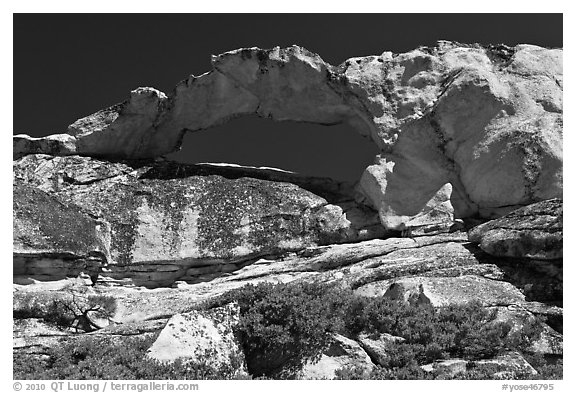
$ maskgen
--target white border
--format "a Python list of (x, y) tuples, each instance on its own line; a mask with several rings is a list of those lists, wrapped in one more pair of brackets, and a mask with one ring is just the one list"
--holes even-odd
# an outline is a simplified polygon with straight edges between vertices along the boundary
[[(571, 148), (576, 145), (573, 123), (574, 99), (573, 67), (574, 61), (572, 42), (574, 21), (571, 5), (575, 2), (549, 0), (545, 1), (530, 0), (526, 1), (484, 0), (476, 2), (415, 0), (403, 2), (372, 1), (356, 0), (352, 2), (333, 1), (291, 0), (282, 3), (255, 1), (249, 2), (222, 0), (211, 2), (102, 0), (90, 3), (78, 1), (36, 1), (3, 1), (0, 24), (2, 49), (2, 86), (6, 92), (2, 95), (2, 122), (5, 147), (12, 146), (8, 136), (12, 128), (13, 57), (13, 34), (12, 13), (68, 13), (72, 12), (91, 13), (97, 12), (116, 13), (196, 13), (204, 12), (249, 13), (273, 12), (332, 13), (392, 13), (407, 12), (430, 13), (480, 12), (503, 13), (564, 13), (564, 61), (567, 74), (565, 78), (565, 129), (564, 150), (568, 152), (565, 162), (564, 192), (566, 201), (564, 238), (566, 266), (564, 272), (564, 281), (569, 285), (574, 273), (571, 257), (573, 253), (574, 231), (570, 225), (575, 221), (574, 209), (571, 205), (573, 191), (575, 162)], [(235, 381), (231, 382), (213, 381), (200, 381), (201, 391), (231, 391), (269, 392), (271, 388), (350, 391), (361, 389), (368, 391), (381, 391), (385, 389), (416, 389), (428, 392), (490, 392), (501, 391), (502, 383), (497, 381), (324, 381)], [(11, 267), (3, 274), (2, 299), (2, 310), (6, 320), (1, 326), (2, 338), (1, 342), (2, 364), (2, 385), (6, 391), (12, 391), (12, 373), (8, 359), (12, 352), (10, 324), (7, 320), (11, 312)], [(7, 189), (12, 172), (9, 153), (2, 155), (1, 182), (6, 185), (2, 193), (2, 216), (1, 236), (4, 264), (10, 265), (12, 242), (11, 219), (12, 193)], [(572, 326), (574, 326), (573, 307), (570, 301), (574, 295), (573, 286), (567, 285), (565, 293), (565, 366), (564, 381), (557, 382), (555, 391), (562, 392), (573, 382), (576, 368), (573, 359), (574, 338)], [(407, 26), (407, 30), (418, 28), (415, 26)], [(524, 384), (529, 381), (517, 381)]]

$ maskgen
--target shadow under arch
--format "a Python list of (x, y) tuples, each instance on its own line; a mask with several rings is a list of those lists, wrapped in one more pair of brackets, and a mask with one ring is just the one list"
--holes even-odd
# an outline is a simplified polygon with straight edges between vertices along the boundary
[(379, 150), (375, 143), (368, 137), (364, 137), (347, 124), (327, 125), (290, 121), (273, 121), (253, 115), (249, 115), (230, 120), (224, 124), (203, 130), (186, 133), (180, 151), (166, 155), (167, 159), (186, 164), (201, 163), (225, 163), (261, 167), (270, 167), (295, 172), (301, 175), (330, 178), (341, 181), (354, 182), (359, 180), (365, 168), (372, 163)]

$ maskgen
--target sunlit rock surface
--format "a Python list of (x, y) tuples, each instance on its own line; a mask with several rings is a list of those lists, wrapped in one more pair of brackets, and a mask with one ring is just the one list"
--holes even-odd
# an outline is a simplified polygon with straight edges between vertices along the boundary
[[(381, 149), (380, 157), (361, 179), (358, 191), (380, 214), (382, 223), (389, 229), (403, 230), (418, 215), (446, 202), (446, 197), (438, 198), (438, 193), (448, 182), (452, 188), (449, 198), (455, 217), (492, 217), (502, 215), (514, 207), (562, 196), (562, 100), (563, 84), (562, 49), (547, 49), (532, 45), (502, 46), (467, 45), (441, 41), (434, 47), (421, 47), (407, 53), (351, 58), (337, 67), (326, 63), (317, 55), (297, 46), (270, 49), (248, 48), (236, 50), (212, 57), (213, 71), (181, 81), (170, 96), (151, 88), (137, 88), (127, 101), (76, 121), (68, 129), (71, 147), (42, 150), (37, 142), (29, 148), (19, 147), (17, 156), (32, 153), (68, 154), (72, 150), (81, 155), (119, 159), (154, 158), (178, 150), (185, 132), (206, 129), (239, 116), (254, 114), (280, 121), (288, 120), (327, 124), (349, 123), (363, 135), (370, 137)], [(452, 212), (449, 206), (440, 208), (442, 218), (449, 220)], [(433, 215), (431, 224), (439, 219), (439, 215)]]

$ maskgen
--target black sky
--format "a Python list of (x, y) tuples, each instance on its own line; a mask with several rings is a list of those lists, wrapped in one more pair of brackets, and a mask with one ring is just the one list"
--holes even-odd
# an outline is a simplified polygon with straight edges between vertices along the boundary
[[(264, 48), (297, 44), (319, 54), (327, 62), (338, 64), (350, 57), (379, 54), (385, 51), (404, 52), (421, 45), (432, 45), (441, 39), (470, 43), (527, 43), (550, 47), (562, 47), (562, 14), (80, 14), (14, 14), (14, 133), (25, 133), (36, 136), (65, 132), (67, 125), (79, 118), (126, 99), (133, 88), (150, 85), (169, 94), (176, 83), (191, 74), (198, 75), (210, 70), (210, 55), (242, 47), (258, 46)], [(194, 162), (234, 162), (243, 164), (273, 166), (313, 175), (322, 175), (355, 180), (377, 152), (375, 146), (345, 126), (326, 127), (297, 123), (277, 123), (250, 117), (236, 120), (223, 126), (186, 136), (183, 150), (174, 157), (180, 160)]]

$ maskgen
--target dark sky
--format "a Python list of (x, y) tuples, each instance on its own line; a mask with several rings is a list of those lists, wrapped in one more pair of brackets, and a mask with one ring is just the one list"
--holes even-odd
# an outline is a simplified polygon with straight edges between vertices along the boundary
[[(326, 61), (336, 65), (350, 57), (379, 54), (385, 51), (404, 52), (421, 45), (432, 45), (440, 39), (471, 43), (528, 43), (550, 47), (562, 47), (562, 14), (79, 14), (14, 14), (14, 133), (25, 133), (36, 136), (65, 132), (67, 125), (79, 118), (126, 99), (133, 88), (150, 85), (169, 94), (176, 83), (191, 74), (198, 75), (210, 70), (210, 55), (242, 47), (258, 46), (264, 48), (297, 44), (319, 54)], [(192, 162), (232, 162), (249, 165), (274, 166), (311, 175), (322, 175), (345, 179), (357, 179), (365, 166), (371, 162), (378, 149), (370, 142), (345, 125), (327, 127), (292, 122), (278, 123), (253, 117), (235, 119), (226, 125), (189, 135), (185, 138), (183, 150), (174, 156), (177, 160)]]

